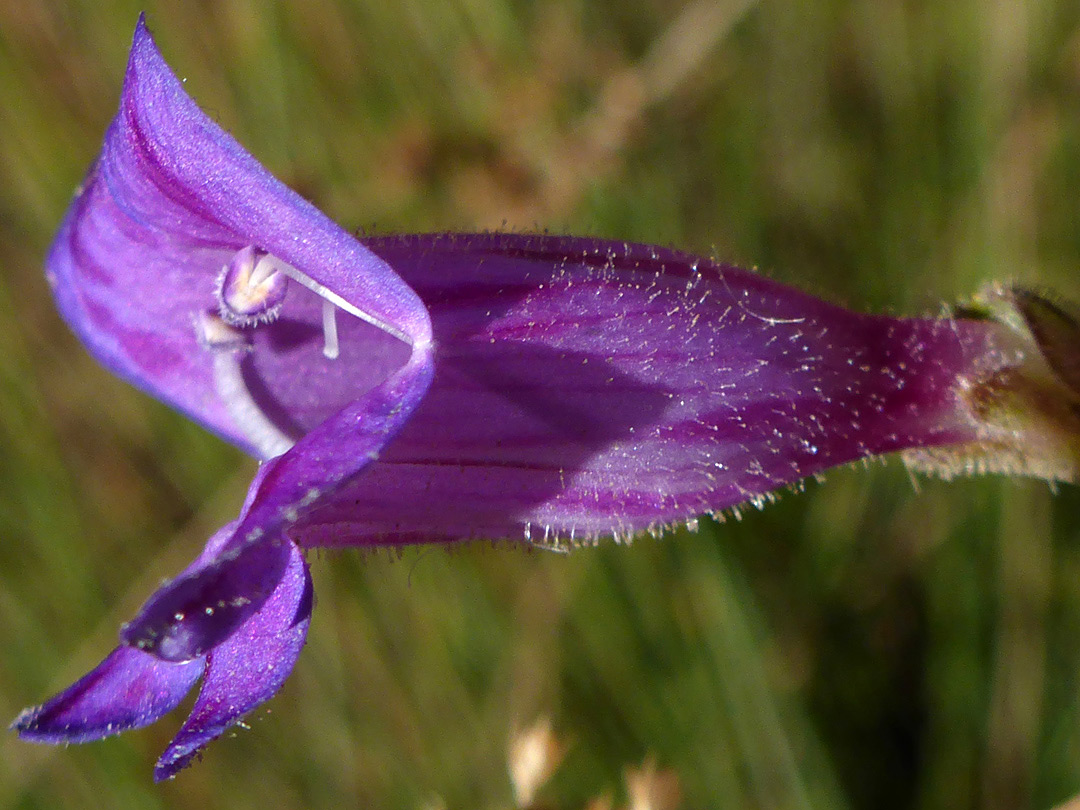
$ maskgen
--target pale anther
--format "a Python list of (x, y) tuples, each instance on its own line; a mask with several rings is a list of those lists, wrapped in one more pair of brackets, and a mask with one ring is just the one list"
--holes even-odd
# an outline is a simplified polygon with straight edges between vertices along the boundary
[(236, 253), (222, 269), (217, 282), (217, 295), (221, 317), (227, 322), (237, 326), (250, 326), (271, 321), (277, 317), (284, 302), (288, 284), (288, 277), (275, 257), (253, 246), (247, 246)]
[(252, 347), (249, 334), (229, 324), (216, 313), (208, 311), (196, 313), (194, 319), (197, 339), (203, 347), (215, 352), (223, 352), (250, 351)]

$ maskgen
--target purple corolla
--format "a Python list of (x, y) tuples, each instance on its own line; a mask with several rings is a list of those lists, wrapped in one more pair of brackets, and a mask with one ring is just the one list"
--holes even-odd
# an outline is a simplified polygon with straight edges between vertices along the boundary
[(218, 531), (190, 567), (157, 591), (121, 633), (121, 644), (90, 674), (14, 723), (23, 739), (52, 743), (83, 742), (151, 723), (176, 706), (200, 677), (203, 685), (190, 716), (157, 764), (156, 778), (172, 777), (206, 744), (279, 689), (303, 646), (314, 599), (302, 549), (504, 538), (556, 547), (660, 529), (743, 503), (834, 465), (888, 451), (972, 446), (988, 434), (975, 392), (1025, 359), (1011, 331), (990, 320), (901, 319), (854, 314), (749, 272), (667, 249), (597, 239), (515, 234), (389, 236), (359, 241), (273, 177), (187, 97), (139, 20), (118, 110), (97, 160), (79, 189), (47, 259), (48, 275), (64, 318), (106, 366), (263, 461), (238, 517)]

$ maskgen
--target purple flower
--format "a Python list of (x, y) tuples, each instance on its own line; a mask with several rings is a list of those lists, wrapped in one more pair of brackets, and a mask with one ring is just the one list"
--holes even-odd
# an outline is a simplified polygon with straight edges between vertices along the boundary
[(172, 777), (205, 745), (280, 688), (303, 646), (314, 600), (302, 548), (505, 538), (556, 547), (665, 528), (750, 501), (838, 463), (895, 450), (974, 446), (993, 430), (979, 414), (981, 387), (1023, 360), (1012, 334), (990, 320), (909, 320), (854, 314), (751, 273), (671, 250), (596, 239), (504, 234), (395, 236), (359, 241), (271, 176), (187, 97), (139, 20), (119, 106), (98, 159), (77, 193), (47, 260), (48, 276), (65, 319), (105, 365), (263, 461), (238, 517), (213, 536), (200, 556), (177, 578), (161, 587), (121, 632), (121, 645), (85, 678), (14, 722), (23, 739), (45, 742), (83, 742), (151, 723), (176, 706), (201, 676), (202, 688), (191, 714), (157, 765), (156, 779)]

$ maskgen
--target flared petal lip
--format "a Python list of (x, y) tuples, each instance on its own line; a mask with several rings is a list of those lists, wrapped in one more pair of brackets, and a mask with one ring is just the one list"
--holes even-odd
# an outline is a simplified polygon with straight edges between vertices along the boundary
[[(141, 15), (133, 39), (118, 112), (106, 131), (103, 148), (76, 194), (47, 257), (46, 268), (62, 316), (106, 367), (200, 422), (253, 455), (260, 455), (217, 402), (204, 348), (197, 344), (192, 318), (214, 304), (213, 287), (221, 260), (202, 262), (204, 252), (228, 253), (254, 244), (300, 270), (316, 293), (414, 345), (431, 344), (431, 324), (424, 304), (388, 264), (307, 201), (276, 179), (227, 133), (200, 110), (165, 63)], [(104, 258), (118, 259), (119, 264), (103, 267)]]
[(299, 550), (290, 544), (289, 560), (281, 581), (266, 604), (229, 638), (210, 653), (200, 693), (187, 720), (157, 762), (154, 772), (155, 781), (170, 779), (190, 763), (203, 747), (237, 723), (244, 716), (273, 696), (289, 676), (306, 640), (313, 602), (313, 592), (310, 573)]

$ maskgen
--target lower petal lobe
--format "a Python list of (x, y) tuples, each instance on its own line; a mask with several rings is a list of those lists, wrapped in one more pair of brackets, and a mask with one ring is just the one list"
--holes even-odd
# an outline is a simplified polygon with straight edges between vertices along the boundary
[(200, 658), (180, 664), (162, 661), (148, 654), (122, 645), (115, 649), (92, 671), (44, 704), (25, 711), (11, 725), (24, 740), (54, 744), (87, 742), (153, 723), (178, 705), (203, 672), (204, 660)]
[(350, 481), (378, 457), (386, 443), (401, 429), (429, 387), (432, 371), (430, 348), (419, 346), (408, 363), (380, 385), (355, 400), (307, 434), (286, 453), (263, 464), (250, 489), (247, 501), (230, 537), (219, 543), (212, 556), (199, 566), (159, 589), (122, 630), (122, 641), (169, 661), (184, 661), (207, 653), (235, 632), (238, 627), (260, 609), (286, 572), (292, 552), (291, 536), (317, 505)]
[(169, 779), (189, 763), (199, 750), (241, 719), (246, 714), (275, 694), (290, 673), (305, 642), (313, 601), (310, 575), (298, 549), (290, 544), (285, 570), (274, 592), (256, 613), (210, 653), (202, 689), (190, 715), (156, 765), (155, 780)]

